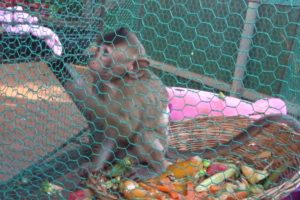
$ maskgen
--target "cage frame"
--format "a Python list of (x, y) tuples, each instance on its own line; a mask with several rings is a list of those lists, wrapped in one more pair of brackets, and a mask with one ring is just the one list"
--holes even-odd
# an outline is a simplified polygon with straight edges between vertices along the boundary
[[(178, 71), (175, 66), (151, 60), (152, 68), (175, 74), (177, 76), (185, 78), (189, 78), (195, 81), (200, 80), (204, 84), (226, 92), (231, 92), (232, 96), (242, 97), (253, 101), (259, 98), (267, 98), (271, 96), (249, 90), (251, 89), (244, 88), (240, 81), (244, 76), (243, 70), (239, 67), (246, 64), (247, 60), (247, 56), (241, 54), (237, 57), (235, 72), (233, 79), (236, 80), (230, 84), (217, 80), (211, 78), (204, 75), (186, 71)], [(0, 190), (4, 187), (11, 187), (19, 184), (22, 188), (26, 187), (30, 188), (30, 183), (37, 181), (36, 175), (39, 174), (38, 179), (52, 181), (62, 175), (60, 172), (50, 178), (48, 173), (39, 170), (45, 168), (46, 172), (49, 164), (48, 159), (55, 157), (60, 149), (64, 149), (69, 144), (77, 144), (78, 138), (83, 136), (88, 132), (88, 128), (85, 128), (75, 135), (66, 142), (61, 145), (54, 152), (50, 152), (38, 161), (7, 181), (5, 185), (0, 184)], [(60, 82), (60, 75), (57, 71), (65, 68), (65, 64), (74, 63), (74, 58), (64, 57), (59, 58), (54, 56), (48, 56), (46, 59), (51, 70)], [(254, 6), (257, 10), (260, 3), (266, 3), (266, 1), (259, 2), (261, 0), (253, 1), (249, 1), (249, 12), (251, 12), (249, 18), (246, 17), (244, 20), (255, 20), (256, 14), (256, 10), (250, 6)], [(300, 113), (299, 106), (287, 101), (287, 103), (289, 112), (296, 116)], [(249, 44), (244, 45), (248, 37), (241, 37), (240, 46), (240, 51), (249, 49)], [(249, 31), (255, 23), (249, 27), (244, 21), (244, 35), (247, 35), (251, 37), (251, 30)], [(25, 177), (31, 178), (28, 175), (35, 171), (37, 171), (35, 175), (31, 177), (33, 179), (27, 179), (25, 184), (22, 180)], [(26, 39), (26, 37), (32, 37), (30, 36), (20, 36), (20, 38)], [(34, 61), (40, 60), (39, 58), (34, 58), (30, 61)], [(14, 55), (8, 59), (11, 60), (15, 60)], [(100, 24), (98, 29), (103, 29)], [(71, 23), (74, 27), (77, 23)], [(24, 60), (18, 60), (18, 62), (22, 62)], [(34, 192), (38, 188), (33, 188)], [(24, 190), (21, 190), (21, 196)], [(241, 63), (237, 62), (241, 59)], [(9, 63), (7, 62), (1, 63), (2, 64)], [(48, 171), (52, 171), (49, 167)], [(0, 33), (0, 38), (3, 36)], [(16, 34), (11, 36), (16, 37)], [(64, 24), (57, 24), (62, 26)], [(105, 0), (101, 1), (105, 3)], [(0, 194), (0, 196), (4, 194)]]

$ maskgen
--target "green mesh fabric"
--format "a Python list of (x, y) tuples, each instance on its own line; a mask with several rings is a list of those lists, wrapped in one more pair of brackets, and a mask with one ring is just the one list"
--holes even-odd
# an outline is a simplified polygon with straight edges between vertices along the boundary
[[(300, 91), (300, 2), (296, 1), (265, 0), (256, 8), (250, 8), (257, 15), (253, 22), (245, 17), (249, 11), (249, 1), (243, 0), (200, 0), (178, 0), (148, 1), (126, 0), (30, 0), (22, 2), (0, 1), (0, 11), (6, 11), (8, 6), (23, 6), (24, 11), (39, 18), (39, 25), (50, 28), (58, 36), (63, 48), (61, 56), (56, 55), (43, 39), (28, 33), (24, 34), (10, 33), (0, 26), (0, 132), (1, 136), (0, 149), (0, 199), (67, 199), (69, 192), (78, 186), (78, 182), (73, 181), (72, 177), (76, 176), (75, 169), (79, 168), (77, 160), (68, 160), (67, 150), (77, 148), (86, 144), (88, 132), (87, 121), (65, 89), (64, 84), (69, 77), (65, 67), (67, 63), (78, 71), (85, 79), (89, 79), (89, 73), (85, 70), (88, 58), (87, 49), (94, 44), (98, 36), (125, 26), (136, 33), (145, 47), (148, 56), (157, 63), (151, 70), (168, 86), (191, 88), (230, 95), (253, 102), (263, 97), (279, 97), (286, 102), (289, 114), (298, 117), (300, 113), (299, 109)], [(43, 184), (49, 182), (65, 188), (61, 197), (54, 197), (43, 190)], [(253, 24), (253, 31), (252, 35), (244, 35), (245, 25)], [(240, 52), (248, 54), (241, 65), (236, 64)], [(245, 38), (249, 43), (246, 49), (240, 49), (240, 43)], [(16, 25), (15, 22), (3, 23), (0, 16), (0, 25)], [(235, 72), (238, 67), (244, 72), (237, 76)], [(78, 150), (78, 159), (89, 159), (81, 156)], [(39, 8), (34, 8), (33, 3), (39, 4)], [(56, 171), (57, 166), (64, 170)], [(232, 87), (236, 82), (238, 88)]]

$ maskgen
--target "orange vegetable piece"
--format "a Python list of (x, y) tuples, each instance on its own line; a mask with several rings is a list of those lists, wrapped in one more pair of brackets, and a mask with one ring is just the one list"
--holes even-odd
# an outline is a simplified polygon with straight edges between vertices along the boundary
[(187, 185), (187, 189), (185, 198), (186, 197), (188, 199), (195, 199), (196, 195), (195, 193), (195, 189), (193, 183), (192, 182), (188, 182)]
[(147, 191), (143, 189), (137, 188), (132, 190), (131, 190), (124, 193), (125, 198), (130, 200), (133, 199), (145, 199), (150, 197), (150, 193)]
[(195, 191), (195, 187), (193, 183), (192, 182), (188, 182), (187, 185), (186, 195), (185, 196), (186, 200), (200, 200), (207, 199), (208, 195), (208, 193), (206, 192), (197, 192)]
[(153, 184), (154, 185), (159, 183), (160, 179), (159, 175), (158, 177), (154, 177), (147, 180), (145, 182), (149, 184)]
[(169, 185), (156, 185), (156, 188), (161, 191), (169, 194), (172, 199), (176, 199), (177, 200), (182, 199), (182, 195), (180, 193), (176, 192), (173, 185), (171, 184)]
[(169, 184), (169, 185), (173, 183), (170, 179), (170, 178), (166, 176), (167, 177), (161, 177), (161, 179), (160, 179), (158, 184)]
[(179, 193), (183, 194), (186, 193), (187, 188), (187, 184), (188, 183), (184, 182), (175, 181), (174, 183), (173, 181), (174, 190)]
[(164, 185), (157, 185), (156, 188), (161, 191), (167, 193), (171, 192), (172, 190), (170, 186)]
[(180, 193), (184, 193), (186, 189), (186, 182), (174, 181), (174, 182), (169, 179), (171, 178), (167, 177), (162, 177), (157, 185), (168, 185), (175, 191)]
[(218, 193), (218, 192), (223, 190), (225, 188), (223, 186), (217, 185), (211, 185), (209, 188), (210, 193), (214, 194)]
[(161, 178), (163, 178), (171, 174), (176, 178), (183, 178), (188, 176), (192, 176), (196, 175), (197, 172), (199, 172), (199, 170), (203, 169), (203, 164), (201, 158), (197, 156), (194, 156), (187, 160), (181, 161), (172, 165), (168, 166), (167, 171), (161, 175)]
[(139, 186), (142, 188), (151, 193), (150, 194), (150, 195), (155, 197), (156, 198), (160, 200), (164, 200), (167, 199), (167, 195), (159, 191), (158, 189), (151, 186), (145, 183), (141, 182), (140, 181)]
[(160, 180), (159, 184), (155, 185), (156, 188), (161, 191), (167, 193), (172, 197), (177, 198), (177, 196), (178, 195), (174, 194), (175, 190), (171, 180), (170, 181), (169, 177), (164, 177)]
[(139, 184), (139, 186), (146, 190), (151, 191), (149, 192), (158, 191), (156, 189), (145, 183), (141, 182), (137, 183)]
[[(132, 200), (133, 199), (141, 199), (145, 200), (149, 199), (158, 199), (150, 192), (139, 186), (141, 185), (132, 180), (127, 180), (123, 182), (122, 182), (120, 187), (120, 191), (122, 192), (126, 199)], [(161, 198), (160, 200), (162, 200)]]
[(244, 191), (242, 191), (234, 193), (232, 196), (227, 197), (227, 199), (225, 200), (241, 200), (248, 197), (248, 192)]

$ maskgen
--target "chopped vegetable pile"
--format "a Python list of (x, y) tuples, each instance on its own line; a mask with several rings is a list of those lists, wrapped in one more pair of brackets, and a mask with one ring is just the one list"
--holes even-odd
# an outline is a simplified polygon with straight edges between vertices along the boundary
[[(260, 170), (244, 163), (240, 163), (236, 164), (232, 161), (224, 162), (202, 159), (198, 155), (185, 160), (180, 160), (168, 167), (167, 170), (158, 176), (142, 181), (136, 181), (121, 177), (122, 169), (128, 170), (129, 161), (127, 160), (115, 165), (111, 170), (116, 176), (111, 179), (100, 175), (97, 177), (89, 178), (86, 185), (87, 189), (74, 192), (70, 195), (69, 200), (74, 200), (103, 199), (103, 195), (107, 197), (106, 199), (118, 199), (121, 197), (127, 199), (146, 199), (169, 200), (187, 200), (191, 199), (200, 200), (212, 200), (216, 199), (225, 200), (234, 200), (243, 199), (263, 192), (270, 187), (270, 182), (276, 181), (272, 175), (266, 170)], [(127, 163), (126, 167), (123, 163)]]

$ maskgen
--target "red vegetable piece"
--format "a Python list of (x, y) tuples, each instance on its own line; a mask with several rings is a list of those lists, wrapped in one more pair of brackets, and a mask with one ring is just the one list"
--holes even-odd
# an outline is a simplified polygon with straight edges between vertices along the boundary
[(87, 200), (91, 199), (92, 195), (91, 191), (87, 189), (88, 190), (78, 190), (74, 192), (72, 192), (69, 196), (68, 200)]
[(213, 163), (207, 168), (206, 172), (208, 176), (210, 176), (216, 174), (216, 173), (225, 171), (229, 168), (228, 167), (226, 164), (218, 163)]

